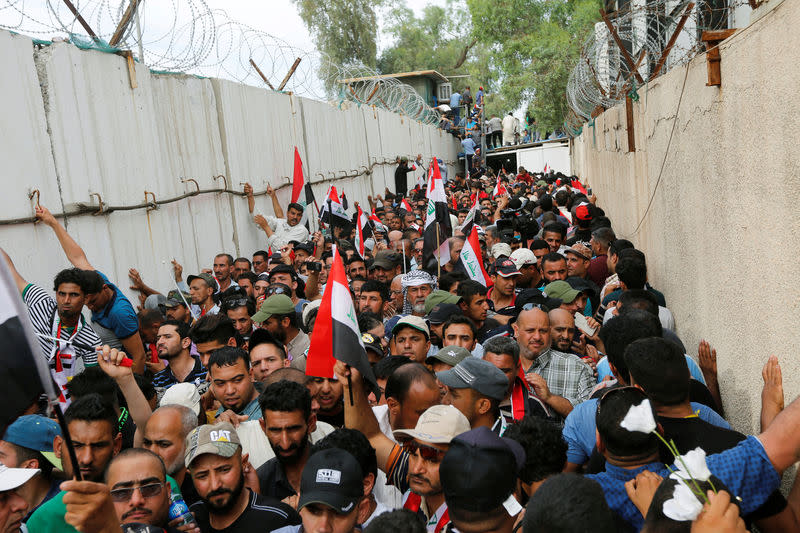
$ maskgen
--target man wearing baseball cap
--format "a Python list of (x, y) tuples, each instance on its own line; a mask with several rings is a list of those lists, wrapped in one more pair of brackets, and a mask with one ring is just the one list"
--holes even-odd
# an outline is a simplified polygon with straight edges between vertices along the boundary
[(221, 422), (214, 425), (204, 425), (196, 428), (187, 435), (185, 461), (201, 501), (190, 506), (201, 531), (269, 531), (300, 523), (300, 518), (292, 508), (282, 502), (256, 494), (244, 486), (244, 470), (247, 457), (243, 457), (239, 438), (233, 426), (227, 422)]
[(26, 500), (17, 491), (40, 471), (38, 469), (20, 468), (8, 468), (0, 462), (0, 531), (11, 533), (19, 531), (22, 526), (22, 522), (28, 508)]
[(431, 347), (430, 336), (430, 332), (424, 319), (413, 315), (409, 315), (401, 318), (393, 327), (391, 331), (392, 335), (390, 346), (392, 355), (402, 355), (408, 357), (413, 361), (423, 363), (425, 360)]
[(505, 259), (497, 262), (492, 279), (494, 284), (489, 290), (487, 294), (487, 298), (492, 309), (497, 313), (493, 318), (503, 323), (507, 323), (513, 314), (514, 307), (516, 296), (515, 292), (517, 280), (521, 274), (513, 261), (509, 259)]
[(500, 437), (486, 427), (479, 427), (454, 438), (440, 465), (440, 475), (444, 489), (444, 494), (453, 526), (461, 533), (481, 533), (489, 531), (500, 533), (510, 533), (522, 508), (517, 499), (518, 475), (525, 462), (525, 451), (519, 443)]
[(192, 305), (195, 306), (195, 316), (201, 317), (207, 314), (217, 314), (219, 311), (219, 307), (215, 302), (213, 297), (218, 288), (217, 283), (212, 274), (206, 273), (202, 273), (198, 275), (191, 275), (187, 277), (187, 281)]
[(54, 463), (59, 463), (55, 458), (53, 452), (54, 437), (62, 435), (60, 429), (55, 421), (39, 415), (28, 415), (17, 418), (8, 428), (0, 443), (0, 463), (11, 469), (30, 469), (38, 474), (17, 489), (16, 493), (26, 501), (28, 511), (24, 521), (42, 504), (48, 501), (60, 492), (60, 480), (53, 476)]
[(170, 291), (169, 290), (165, 304), (165, 314), (168, 319), (187, 323), (187, 324), (191, 325), (193, 318), (187, 304), (191, 299), (191, 295), (174, 289)]
[(468, 420), (472, 428), (483, 426), (487, 427), (501, 435), (505, 430), (507, 423), (500, 413), (499, 403), (504, 399), (509, 386), (509, 381), (503, 372), (490, 362), (472, 357), (468, 357), (449, 370), (436, 372), (437, 379), (448, 388), (442, 403), (455, 406)]
[(364, 479), (361, 467), (355, 458), (347, 451), (337, 448), (330, 448), (316, 452), (310, 457), (302, 472), (298, 508), (303, 526), (287, 526), (272, 533), (314, 533), (322, 531), (333, 533), (356, 533), (360, 515), (369, 505), (369, 501), (364, 494)]
[(576, 312), (583, 313), (583, 309), (578, 309), (581, 303), (585, 306), (586, 298), (579, 298), (581, 292), (572, 288), (566, 281), (558, 280), (550, 283), (544, 287), (543, 292), (547, 297), (559, 299), (562, 301), (560, 308), (565, 310), (572, 314)]
[(310, 345), (310, 336), (300, 329), (295, 306), (291, 298), (284, 294), (274, 294), (266, 299), (259, 310), (252, 318), (254, 323), (259, 324), (285, 346), (292, 366), (304, 371), (306, 358), (304, 354)]
[(380, 431), (377, 420), (367, 401), (365, 388), (359, 372), (338, 361), (334, 369), (345, 388), (352, 387), (354, 403), (345, 402), (345, 415), (348, 427), (359, 430), (368, 438), (376, 453), (379, 468), (385, 472), (388, 484), (395, 485), (403, 494), (403, 507), (418, 513), (425, 518), (428, 533), (442, 533), (449, 520), (439, 477), (439, 464), (453, 438), (470, 429), (469, 422), (461, 412), (451, 405), (434, 405), (423, 412), (413, 429), (395, 429), (392, 436), (403, 445), (396, 444)]
[(516, 250), (511, 254), (510, 259), (515, 265), (520, 274), (516, 281), (516, 287), (521, 289), (538, 287), (541, 281), (541, 273), (538, 266), (538, 260), (535, 254), (529, 248), (521, 248)]

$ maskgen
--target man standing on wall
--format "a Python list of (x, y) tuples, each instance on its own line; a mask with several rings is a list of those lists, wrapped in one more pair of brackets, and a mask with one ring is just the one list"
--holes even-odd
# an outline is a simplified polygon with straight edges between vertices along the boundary
[[(283, 210), (277, 197), (276, 191), (269, 185), (265, 191), (271, 198), (275, 216), (256, 215), (253, 220), (267, 234), (267, 244), (274, 252), (287, 245), (291, 241), (305, 242), (311, 239), (308, 229), (301, 222), (304, 209), (301, 204), (293, 202), (288, 205), (285, 219)], [(254, 268), (258, 274), (259, 269), (256, 267), (254, 259)], [(252, 196), (252, 191), (248, 194)]]

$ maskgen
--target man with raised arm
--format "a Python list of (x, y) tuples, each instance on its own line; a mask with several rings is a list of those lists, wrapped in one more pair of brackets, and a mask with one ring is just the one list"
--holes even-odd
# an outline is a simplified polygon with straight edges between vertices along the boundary
[(87, 288), (87, 298), (86, 305), (92, 312), (91, 319), (92, 327), (100, 337), (103, 343), (123, 351), (132, 359), (134, 372), (144, 373), (145, 350), (139, 333), (138, 320), (133, 307), (125, 295), (101, 272), (95, 269), (88, 260), (83, 250), (51, 213), (44, 207), (36, 206), (36, 218), (53, 230), (67, 258), (73, 266), (87, 272), (86, 277), (90, 284)]

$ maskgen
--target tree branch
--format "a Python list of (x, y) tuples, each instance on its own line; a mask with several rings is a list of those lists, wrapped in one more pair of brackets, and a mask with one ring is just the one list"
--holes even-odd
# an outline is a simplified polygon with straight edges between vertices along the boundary
[(477, 44), (478, 39), (476, 38), (471, 41), (468, 45), (464, 47), (456, 63), (452, 68), (457, 69), (462, 66), (465, 61), (466, 61), (469, 50)]

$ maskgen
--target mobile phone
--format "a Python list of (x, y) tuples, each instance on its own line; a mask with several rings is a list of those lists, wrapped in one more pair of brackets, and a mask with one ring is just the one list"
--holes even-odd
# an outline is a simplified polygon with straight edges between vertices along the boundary
[(589, 187), (587, 189), (587, 194), (590, 198), (592, 195), (592, 189), (593, 188)]
[(597, 328), (593, 328), (589, 325), (587, 320), (584, 315), (579, 313), (575, 313), (574, 317), (575, 321), (575, 326), (581, 331), (585, 334), (590, 337), (594, 335)]
[(322, 265), (320, 262), (314, 261), (310, 261), (306, 263), (307, 269), (310, 272), (320, 272), (322, 269)]

